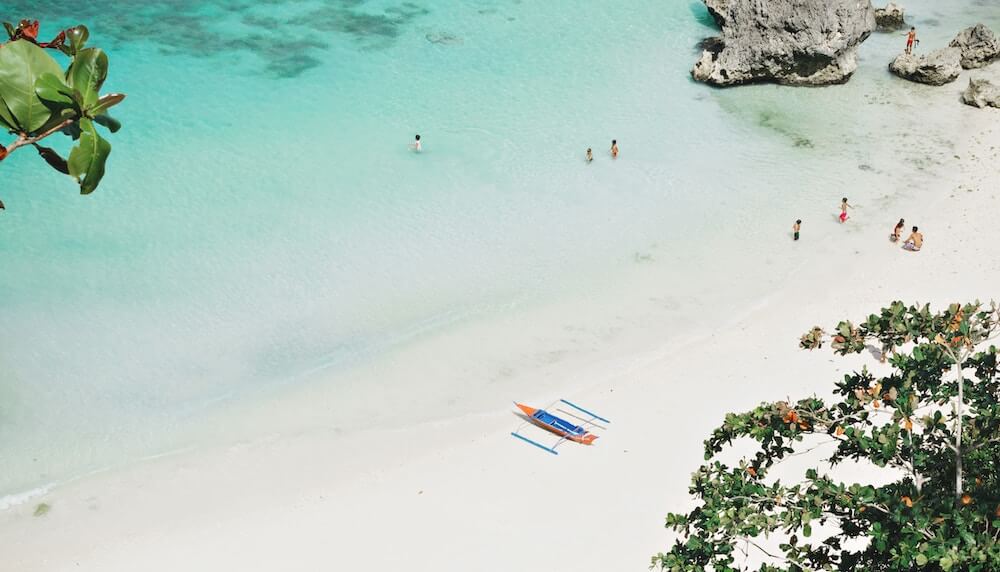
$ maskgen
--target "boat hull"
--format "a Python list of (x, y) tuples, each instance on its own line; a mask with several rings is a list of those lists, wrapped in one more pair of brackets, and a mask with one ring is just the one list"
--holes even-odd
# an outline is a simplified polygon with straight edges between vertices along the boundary
[(517, 402), (516, 405), (529, 419), (534, 424), (561, 437), (581, 444), (590, 445), (597, 439), (597, 436), (590, 433), (581, 427), (575, 425), (546, 411), (528, 406)]

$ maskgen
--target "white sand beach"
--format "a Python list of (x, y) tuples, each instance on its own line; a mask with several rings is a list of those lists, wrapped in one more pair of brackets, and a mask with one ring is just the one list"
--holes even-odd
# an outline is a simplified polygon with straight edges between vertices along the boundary
[[(929, 120), (927, 138), (953, 140), (956, 151), (943, 153), (925, 178), (897, 189), (829, 189), (828, 218), (804, 221), (802, 240), (747, 262), (755, 272), (733, 273), (735, 253), (719, 252), (712, 275), (732, 296), (711, 300), (714, 323), (695, 322), (666, 346), (656, 340), (629, 341), (635, 350), (568, 359), (537, 370), (537, 388), (520, 386), (510, 398), (541, 407), (562, 396), (612, 420), (593, 448), (565, 442), (555, 457), (509, 437), (520, 423), (509, 401), (496, 401), (483, 412), (415, 423), (405, 421), (346, 434), (322, 420), (323, 390), (305, 388), (232, 415), (231, 422), (220, 422), (218, 442), (64, 483), (0, 514), (0, 569), (14, 572), (232, 570), (246, 571), (645, 570), (652, 555), (667, 548), (670, 538), (662, 523), (666, 513), (686, 509), (688, 476), (702, 461), (701, 442), (726, 412), (747, 409), (762, 401), (826, 392), (845, 370), (862, 362), (835, 358), (827, 351), (800, 351), (797, 337), (814, 325), (832, 326), (842, 319), (859, 320), (894, 300), (935, 304), (1000, 297), (1000, 264), (996, 215), (1000, 206), (1000, 111), (964, 107), (958, 99), (970, 72), (955, 83), (922, 91), (922, 114), (957, 113), (961, 121), (943, 126)], [(410, 347), (398, 363), (447, 360), (441, 349), (486, 343), (499, 331), (466, 330)], [(900, 216), (920, 227), (927, 240), (921, 253), (905, 252), (885, 239)], [(237, 424), (260, 425), (263, 438), (233, 444), (226, 438)], [(835, 222), (840, 195), (848, 194), (858, 206), (843, 226)], [(45, 516), (31, 516), (40, 501), (52, 506)], [(463, 396), (471, 411), (483, 411), (474, 396)], [(740, 292), (757, 292), (763, 287), (769, 292), (748, 301)], [(766, 231), (787, 234), (796, 215), (788, 214), (788, 227)], [(972, 71), (997, 78), (1000, 69)], [(789, 276), (774, 288), (771, 276)], [(491, 326), (516, 330), (524, 323)], [(918, 143), (902, 142), (899, 153)]]

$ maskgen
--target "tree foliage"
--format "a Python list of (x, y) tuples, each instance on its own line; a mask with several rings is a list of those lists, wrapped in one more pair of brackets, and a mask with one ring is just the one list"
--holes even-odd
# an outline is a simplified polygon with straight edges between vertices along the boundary
[[(887, 375), (876, 376), (865, 367), (836, 383), (833, 400), (813, 396), (796, 402), (764, 403), (749, 412), (729, 415), (705, 442), (705, 463), (692, 477), (690, 491), (698, 505), (688, 514), (669, 514), (665, 525), (679, 534), (670, 550), (653, 557), (652, 566), (671, 571), (730, 571), (755, 569), (764, 572), (827, 570), (914, 571), (1000, 571), (1000, 401), (996, 346), (988, 344), (1000, 328), (1000, 311), (995, 304), (954, 304), (943, 312), (896, 302), (859, 325), (842, 321), (830, 337), (817, 327), (801, 337), (802, 348), (819, 349), (828, 339), (835, 354), (842, 356), (872, 351), (888, 361)], [(821, 453), (826, 462), (807, 470), (793, 482), (768, 475), (783, 461), (806, 451)], [(848, 461), (868, 464), (871, 483), (844, 483), (835, 476), (839, 464)], [(752, 441), (755, 452), (732, 467), (718, 459), (737, 440)]]
[[(81, 194), (89, 194), (97, 188), (105, 172), (105, 166), (111, 147), (94, 126), (99, 124), (114, 134), (122, 125), (108, 114), (109, 109), (124, 99), (124, 94), (99, 94), (108, 72), (108, 57), (102, 49), (86, 46), (89, 36), (89, 30), (83, 25), (63, 30), (51, 42), (38, 42), (39, 22), (23, 20), (16, 26), (3, 22), (10, 41), (0, 44), (0, 127), (14, 136), (15, 140), (7, 146), (0, 144), (0, 162), (17, 149), (32, 146), (49, 166), (74, 178), (79, 183)], [(56, 133), (66, 134), (76, 142), (67, 160), (52, 148), (43, 146), (38, 142)], [(50, 53), (58, 52), (69, 58), (68, 67), (64, 69)]]

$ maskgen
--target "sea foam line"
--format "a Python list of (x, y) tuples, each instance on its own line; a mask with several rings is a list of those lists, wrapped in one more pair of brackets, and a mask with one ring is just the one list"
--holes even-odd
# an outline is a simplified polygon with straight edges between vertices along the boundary
[(12, 494), (0, 497), (0, 511), (4, 511), (16, 506), (24, 504), (35, 498), (43, 496), (49, 493), (51, 489), (55, 486), (55, 483), (48, 483), (48, 484), (26, 491)]

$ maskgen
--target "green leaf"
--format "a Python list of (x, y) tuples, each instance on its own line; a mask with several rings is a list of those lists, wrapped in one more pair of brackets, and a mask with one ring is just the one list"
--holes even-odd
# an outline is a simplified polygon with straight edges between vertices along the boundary
[(112, 133), (116, 133), (121, 127), (121, 123), (109, 115), (105, 114), (97, 115), (93, 120), (97, 123), (105, 127)]
[(66, 30), (66, 35), (70, 49), (68, 55), (74, 55), (83, 49), (89, 36), (89, 31), (87, 27), (83, 25), (79, 25), (77, 26)]
[(100, 88), (106, 79), (108, 71), (108, 58), (104, 51), (98, 48), (87, 48), (78, 51), (66, 73), (66, 80), (71, 87), (77, 90), (82, 94), (84, 107), (89, 108), (98, 101)]
[(17, 123), (9, 109), (7, 107), (4, 101), (0, 97), (0, 126), (10, 131), (17, 131)]
[(7, 32), (9, 39), (13, 39), (16, 33), (16, 28), (9, 22), (3, 21), (3, 25)]
[(47, 121), (51, 112), (35, 94), (35, 82), (44, 73), (60, 74), (62, 71), (57, 62), (41, 48), (26, 40), (16, 40), (0, 48), (0, 97), (6, 104), (20, 130), (31, 134)]
[(38, 97), (52, 109), (60, 109), (74, 106), (74, 100), (72, 96), (72, 89), (67, 86), (60, 75), (48, 73), (42, 73), (36, 81), (35, 86), (35, 92)]
[(98, 134), (92, 122), (88, 119), (80, 119), (79, 126), (81, 133), (78, 145), (72, 149), (68, 162), (69, 174), (77, 179), (80, 185), (81, 194), (89, 194), (96, 189), (104, 175), (106, 160), (111, 150), (111, 145)]

